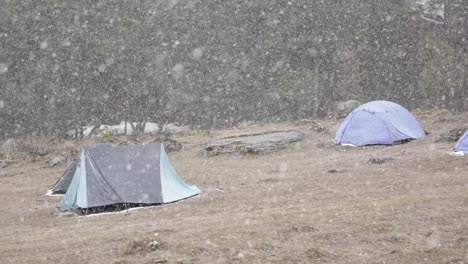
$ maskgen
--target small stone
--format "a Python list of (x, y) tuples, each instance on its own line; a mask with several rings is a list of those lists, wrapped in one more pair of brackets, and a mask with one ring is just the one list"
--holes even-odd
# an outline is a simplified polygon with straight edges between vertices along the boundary
[(5, 160), (0, 160), (0, 168), (2, 168), (2, 169), (7, 167), (7, 166), (11, 163)]
[(161, 245), (158, 241), (154, 240), (150, 242), (149, 242), (147, 246), (149, 249), (154, 250), (159, 249), (160, 245)]
[(385, 162), (393, 160), (393, 158), (371, 158), (368, 160), (368, 164), (375, 164), (379, 165), (385, 163)]
[(72, 212), (66, 211), (68, 212), (61, 212), (59, 213), (59, 217), (74, 217), (76, 214)]
[(62, 155), (58, 155), (56, 156), (50, 160), (49, 160), (48, 164), (51, 168), (63, 163), (65, 163), (66, 159), (66, 157)]

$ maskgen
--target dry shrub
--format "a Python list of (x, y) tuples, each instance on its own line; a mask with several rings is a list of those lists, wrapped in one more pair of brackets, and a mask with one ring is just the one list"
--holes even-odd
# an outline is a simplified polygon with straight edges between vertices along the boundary
[(447, 131), (441, 133), (435, 140), (435, 142), (454, 142), (458, 141), (463, 134), (464, 134), (467, 129), (466, 127), (461, 127), (463, 128), (457, 128), (451, 129)]
[(39, 157), (43, 157), (47, 155), (52, 149), (54, 145), (54, 143), (49, 138), (43, 137), (28, 137), (22, 142), (21, 147), (22, 145), (22, 150), (26, 152), (27, 154), (31, 155), (35, 158)]
[(10, 159), (14, 157), (19, 151), (19, 147), (17, 141), (14, 139), (9, 139), (3, 143), (0, 147), (0, 156), (1, 158)]
[(422, 120), (429, 119), (433, 120), (433, 122), (444, 122), (453, 121), (455, 118), (453, 113), (446, 109), (434, 108), (433, 109), (427, 110), (415, 110), (411, 112), (417, 117), (417, 118)]
[(146, 253), (158, 250), (163, 248), (164, 246), (165, 245), (153, 239), (136, 239), (127, 243), (123, 250), (123, 255), (132, 255), (142, 253)]

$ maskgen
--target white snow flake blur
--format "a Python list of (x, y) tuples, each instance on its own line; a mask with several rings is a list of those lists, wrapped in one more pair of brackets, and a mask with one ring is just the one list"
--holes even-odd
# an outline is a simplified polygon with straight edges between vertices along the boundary
[(132, 169), (132, 165), (129, 163), (125, 165), (127, 166), (125, 167), (127, 171), (131, 171)]
[(468, 263), (468, 0), (249, 0), (73, 1), (4, 0), (0, 2), (0, 201), (0, 263), (424, 263)]
[(198, 47), (193, 50), (192, 54), (195, 59), (200, 60), (202, 58), (205, 48), (201, 47)]
[(8, 65), (5, 63), (0, 63), (0, 74), (3, 74), (7, 72), (8, 70)]
[(40, 43), (40, 49), (47, 49), (48, 47), (48, 42), (46, 41), (44, 41)]

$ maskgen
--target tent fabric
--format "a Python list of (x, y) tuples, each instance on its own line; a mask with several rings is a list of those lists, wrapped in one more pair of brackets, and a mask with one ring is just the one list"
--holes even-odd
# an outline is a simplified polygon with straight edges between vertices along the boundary
[(336, 132), (334, 142), (336, 144), (360, 146), (377, 144), (390, 145), (402, 140), (413, 139), (419, 139), (425, 137), (425, 132), (415, 117), (405, 108), (395, 103), (387, 101), (373, 101), (364, 104), (352, 111), (345, 119)]
[(468, 131), (466, 131), (463, 136), (459, 139), (455, 147), (455, 151), (460, 152), (468, 153)]
[(177, 175), (170, 162), (164, 147), (161, 143), (161, 147), (160, 151), (161, 155), (160, 162), (161, 179), (162, 199), (166, 203), (177, 201), (193, 195), (193, 187), (188, 185), (179, 177)]
[[(64, 194), (67, 190), (67, 189), (71, 182), (76, 169), (76, 160), (73, 160), (71, 164), (68, 166), (66, 170), (63, 174), (55, 184), (51, 191), (52, 194)], [(78, 157), (80, 156), (79, 154)]]
[(59, 207), (65, 210), (91, 208), (115, 204), (162, 204), (184, 199), (196, 195), (201, 192), (197, 187), (185, 184), (172, 167), (162, 144), (155, 144), (120, 146), (109, 144), (99, 144), (83, 149), (52, 190), (58, 192), (67, 189)]

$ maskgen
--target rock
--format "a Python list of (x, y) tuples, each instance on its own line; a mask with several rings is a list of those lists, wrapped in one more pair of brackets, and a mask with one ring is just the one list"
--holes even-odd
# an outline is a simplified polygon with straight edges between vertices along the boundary
[(149, 140), (146, 140), (142, 143), (162, 143), (164, 146), (167, 153), (175, 151), (176, 152), (181, 150), (183, 145), (179, 142), (175, 140), (171, 139), (171, 136), (166, 134), (158, 134), (153, 137), (149, 138)]
[(66, 212), (59, 212), (59, 217), (72, 217), (77, 216), (77, 214), (73, 212), (69, 211), (64, 211)]
[(129, 264), (131, 263), (126, 260), (118, 260), (112, 263), (115, 264)]
[(305, 251), (305, 253), (306, 257), (310, 260), (313, 260), (314, 263), (317, 260), (322, 260), (327, 259), (331, 257), (331, 254), (328, 252), (320, 248), (310, 248)]
[(345, 172), (343, 170), (331, 169), (326, 172), (328, 173), (340, 173)]
[(189, 131), (190, 129), (190, 127), (188, 126), (178, 126), (173, 123), (163, 125), (161, 132), (171, 134), (178, 134)]
[(339, 118), (340, 117), (341, 118), (346, 116), (347, 115), (361, 104), (362, 103), (356, 100), (349, 100), (347, 101), (341, 101), (337, 102), (335, 109), (336, 112)]
[(61, 155), (58, 155), (56, 156), (50, 160), (49, 160), (48, 164), (50, 168), (55, 167), (55, 166), (66, 162), (66, 160), (67, 160), (65, 156)]
[(12, 163), (6, 160), (0, 160), (0, 169), (6, 168), (7, 166), (11, 164)]
[(301, 132), (293, 131), (287, 131), (285, 132), (271, 132), (262, 134), (244, 135), (236, 137), (217, 140), (206, 145), (203, 153), (207, 156), (214, 156), (222, 154), (244, 154), (255, 153), (255, 154), (271, 152), (287, 148), (288, 144), (302, 140), (305, 136)]
[(379, 165), (385, 163), (386, 161), (390, 161), (394, 159), (392, 158), (381, 158), (383, 159), (377, 158), (371, 158), (368, 160), (368, 164), (374, 164)]
[(176, 152), (181, 150), (182, 148), (182, 144), (179, 142), (175, 140), (170, 139), (166, 139), (168, 140), (163, 141), (164, 146), (167, 153), (175, 151)]
[(147, 248), (151, 250), (155, 250), (160, 248), (161, 244), (158, 241), (154, 240), (152, 241), (151, 241), (147, 244)]
[(156, 123), (151, 122), (147, 122), (145, 126), (145, 130), (144, 133), (156, 133), (160, 132), (161, 129), (160, 128), (158, 124)]

